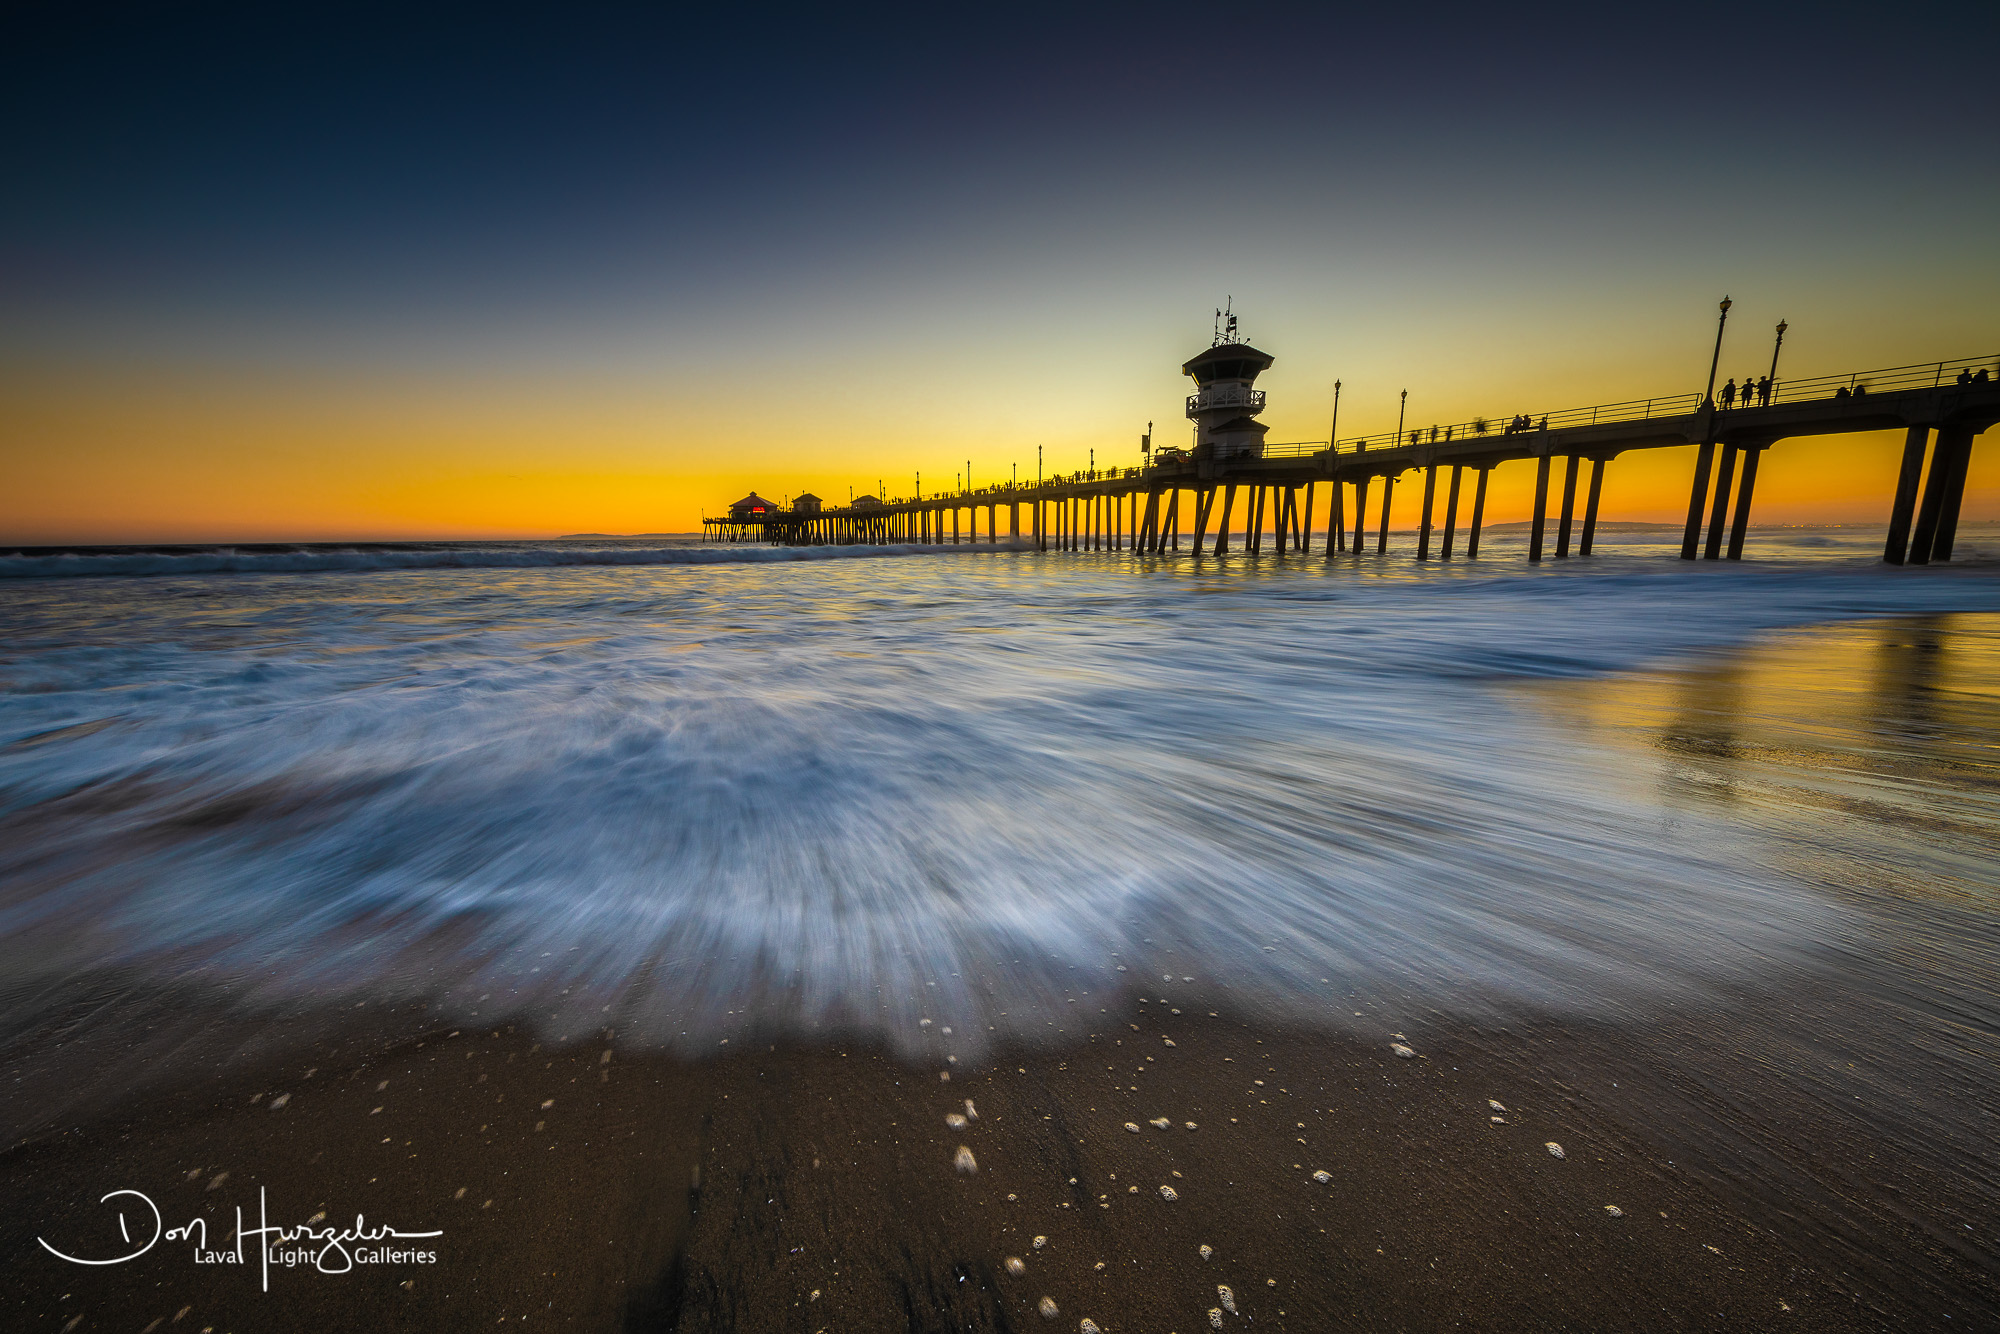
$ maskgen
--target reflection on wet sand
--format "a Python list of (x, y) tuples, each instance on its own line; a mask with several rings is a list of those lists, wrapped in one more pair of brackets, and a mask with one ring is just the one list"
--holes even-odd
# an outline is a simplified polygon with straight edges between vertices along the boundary
[(1994, 868), (2000, 845), (2000, 616), (1962, 614), (1852, 623), (1778, 633), (1757, 647), (1708, 658), (1675, 670), (1632, 674), (1573, 692), (1536, 694), (1558, 704), (1564, 719), (1619, 747), (1650, 753), (1660, 797), (1668, 806), (1730, 808), (1730, 816), (1780, 836), (1779, 848), (1817, 883), (1859, 903), (1880, 887), (1994, 903)]

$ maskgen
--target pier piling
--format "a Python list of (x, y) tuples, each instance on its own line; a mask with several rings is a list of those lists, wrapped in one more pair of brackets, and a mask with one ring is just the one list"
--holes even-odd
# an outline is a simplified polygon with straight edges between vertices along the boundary
[(1550, 456), (1545, 453), (1537, 458), (1537, 473), (1529, 550), (1527, 559), (1531, 562), (1539, 562), (1542, 557), (1550, 466)]

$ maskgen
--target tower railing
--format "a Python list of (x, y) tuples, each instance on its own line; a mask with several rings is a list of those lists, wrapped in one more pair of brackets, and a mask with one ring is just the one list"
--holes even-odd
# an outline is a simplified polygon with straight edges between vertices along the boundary
[(1201, 411), (1223, 408), (1239, 408), (1252, 415), (1263, 411), (1266, 403), (1266, 392), (1237, 385), (1229, 385), (1210, 388), (1186, 398), (1186, 410), (1189, 417)]

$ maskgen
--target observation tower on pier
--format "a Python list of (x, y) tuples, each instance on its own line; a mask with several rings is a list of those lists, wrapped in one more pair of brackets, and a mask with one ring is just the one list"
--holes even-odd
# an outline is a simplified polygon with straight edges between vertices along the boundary
[(1257, 376), (1273, 364), (1274, 358), (1238, 340), (1238, 321), (1229, 308), (1217, 311), (1212, 347), (1183, 364), (1183, 373), (1196, 381), (1199, 391), (1186, 399), (1186, 416), (1195, 423), (1197, 456), (1219, 459), (1262, 458), (1267, 427), (1255, 419), (1264, 409), (1267, 395), (1253, 387)]

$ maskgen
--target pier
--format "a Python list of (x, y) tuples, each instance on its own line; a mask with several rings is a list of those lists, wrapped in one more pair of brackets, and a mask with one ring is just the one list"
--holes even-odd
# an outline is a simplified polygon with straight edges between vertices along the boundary
[(1144, 466), (1098, 470), (928, 496), (858, 499), (849, 507), (739, 505), (702, 523), (710, 540), (798, 544), (1025, 542), (1040, 550), (1180, 551), (1185, 537), (1194, 554), (1310, 552), (1316, 528), (1324, 529), (1323, 556), (1390, 550), (1389, 514), (1395, 487), (1413, 472), (1424, 489), (1413, 559), (1477, 559), (1490, 476), (1504, 464), (1535, 468), (1534, 502), (1526, 552), (1529, 562), (1591, 555), (1605, 470), (1623, 453), (1695, 446), (1681, 558), (1741, 559), (1763, 452), (1782, 440), (1894, 429), (1906, 432), (1901, 465), (1887, 511), (1886, 563), (1920, 565), (1951, 560), (1974, 438), (2000, 420), (2000, 355), (1772, 382), (1754, 403), (1719, 406), (1711, 390), (1536, 413), (1516, 413), (1345, 439), (1267, 443), (1257, 420), (1266, 396), (1250, 386), (1273, 358), (1235, 340), (1233, 318), (1227, 336), (1182, 368), (1201, 388), (1186, 403), (1198, 432), (1192, 449), (1160, 448)]

